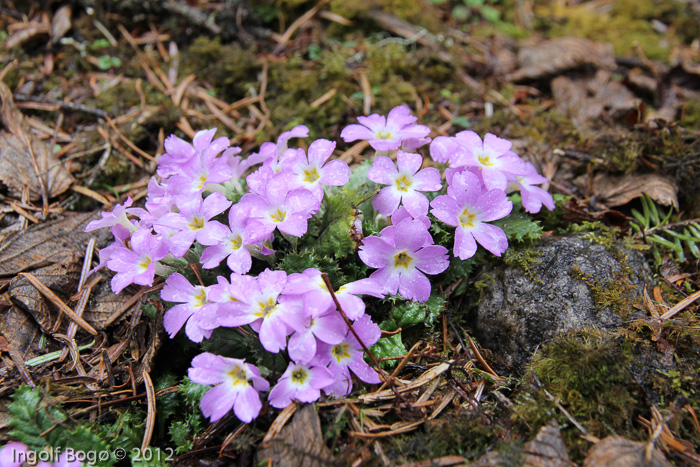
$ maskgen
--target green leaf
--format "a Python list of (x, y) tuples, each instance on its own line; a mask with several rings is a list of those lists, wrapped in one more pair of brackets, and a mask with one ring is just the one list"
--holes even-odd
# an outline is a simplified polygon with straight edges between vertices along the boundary
[[(407, 351), (401, 339), (401, 333), (380, 339), (377, 343), (370, 347), (370, 350), (377, 359), (392, 357), (397, 357), (404, 356)], [(393, 361), (382, 362), (389, 366), (393, 366), (397, 363)]]
[(444, 309), (444, 299), (438, 295), (432, 295), (425, 303), (407, 301), (393, 307), (391, 313), (394, 322), (399, 327), (404, 329), (422, 322), (426, 326), (430, 326)]
[(509, 240), (513, 240), (521, 242), (527, 240), (532, 240), (539, 239), (541, 236), (543, 231), (538, 221), (534, 221), (527, 214), (516, 212), (502, 219), (491, 222), (494, 225), (503, 229)]

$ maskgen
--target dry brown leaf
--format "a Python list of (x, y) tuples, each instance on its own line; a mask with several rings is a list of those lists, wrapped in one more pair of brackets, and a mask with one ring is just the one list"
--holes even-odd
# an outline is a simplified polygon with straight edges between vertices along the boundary
[(53, 43), (57, 42), (71, 29), (72, 25), (71, 19), (72, 15), (72, 11), (70, 5), (64, 5), (59, 8), (52, 17), (51, 26), (51, 39)]
[(552, 421), (542, 427), (535, 438), (523, 446), (523, 467), (570, 467), (576, 465), (569, 458), (566, 446), (561, 437), (560, 429), (556, 421)]
[(127, 301), (128, 296), (121, 295), (117, 295), (111, 290), (109, 280), (105, 276), (92, 291), (90, 298), (83, 313), (83, 318), (97, 330), (104, 329), (107, 325), (112, 323), (112, 317), (121, 311)]
[(312, 467), (324, 467), (334, 464), (331, 453), (325, 444), (321, 431), (320, 421), (313, 404), (308, 404), (296, 413), (291, 423), (282, 430), (279, 436), (273, 437), (266, 446), (259, 449), (256, 456), (259, 465), (273, 465), (277, 467), (295, 467), (299, 466)]
[(518, 53), (518, 60), (520, 68), (510, 75), (507, 79), (511, 81), (519, 81), (527, 79), (537, 79), (556, 75), (565, 71), (586, 66), (611, 69), (615, 67), (615, 58), (612, 45), (575, 37), (564, 37), (542, 41), (537, 44), (522, 47)]
[(658, 449), (652, 449), (650, 459), (645, 458), (648, 444), (643, 442), (636, 442), (625, 438), (621, 436), (609, 436), (595, 444), (589, 451), (584, 463), (584, 467), (596, 467), (600, 466), (617, 467), (635, 467), (643, 465), (649, 467), (670, 467), (671, 464)]
[(608, 206), (621, 206), (636, 198), (640, 198), (644, 192), (656, 202), (666, 206), (671, 205), (678, 210), (677, 186), (674, 181), (668, 177), (657, 174), (631, 174), (620, 177), (603, 174), (599, 174), (594, 177), (592, 184), (592, 190), (599, 198), (602, 203)]
[(17, 349), (22, 359), (26, 361), (37, 356), (38, 344), (42, 333), (40, 328), (34, 319), (27, 313), (17, 307), (12, 306), (7, 312), (0, 314), (0, 334)]
[(37, 200), (41, 198), (45, 188), (48, 198), (53, 197), (66, 191), (74, 181), (73, 176), (63, 167), (63, 163), (55, 157), (45, 143), (34, 138), (24, 127), (23, 116), (14, 106), (12, 95), (8, 87), (0, 80), (0, 99), (2, 99), (2, 108), (0, 112), (0, 118), (8, 131), (0, 131), (0, 179), (8, 188), (11, 195), (19, 198), (24, 187), (28, 187), (31, 200)]
[(9, 37), (6, 42), (7, 49), (11, 49), (18, 46), (32, 46), (37, 45), (48, 40), (50, 32), (48, 24), (41, 22), (32, 21), (23, 25), (20, 29), (15, 30)]
[(98, 240), (98, 245), (104, 245), (110, 234), (104, 229), (88, 233), (84, 232), (85, 227), (89, 221), (99, 218), (99, 213), (66, 213), (62, 214), (61, 220), (34, 225), (24, 232), (16, 232), (6, 238), (0, 239), (0, 276), (16, 274), (20, 272), (35, 269), (50, 264), (67, 264), (74, 263), (84, 255), (85, 246), (91, 236), (95, 236)]
[[(50, 306), (44, 296), (24, 277), (17, 275), (9, 284), (9, 294), (14, 303), (32, 316), (43, 330), (51, 331), (59, 314), (56, 306)], [(79, 277), (80, 269), (76, 262), (65, 264), (54, 264), (31, 272), (35, 277), (50, 289), (61, 294), (67, 294), (76, 287)]]
[(551, 84), (553, 96), (557, 107), (562, 113), (570, 115), (575, 122), (579, 124), (599, 117), (605, 114), (617, 119), (625, 116), (630, 112), (635, 112), (640, 101), (632, 92), (623, 85), (611, 79), (612, 75), (606, 70), (599, 70), (593, 78), (575, 79), (564, 76), (560, 76), (552, 80)]

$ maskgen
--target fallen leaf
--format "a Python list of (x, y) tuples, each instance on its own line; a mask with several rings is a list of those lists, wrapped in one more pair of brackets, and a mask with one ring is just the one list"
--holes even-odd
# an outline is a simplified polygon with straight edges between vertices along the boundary
[(589, 451), (583, 465), (585, 467), (596, 467), (600, 466), (615, 467), (635, 467), (643, 465), (647, 467), (670, 467), (671, 464), (658, 449), (652, 449), (650, 458), (646, 459), (646, 452), (648, 444), (644, 442), (636, 442), (625, 438), (621, 436), (609, 436), (595, 444)]
[(72, 25), (71, 19), (72, 15), (72, 11), (70, 5), (63, 5), (53, 15), (51, 23), (51, 39), (53, 43), (57, 43), (71, 29)]
[(25, 46), (29, 47), (39, 44), (48, 40), (50, 32), (49, 25), (43, 22), (32, 21), (22, 25), (22, 27), (14, 31), (8, 38), (5, 44), (7, 49), (11, 49), (20, 46)]
[(671, 205), (678, 210), (677, 186), (671, 178), (651, 173), (653, 174), (631, 174), (620, 177), (603, 174), (599, 174), (594, 177), (591, 187), (593, 193), (597, 195), (602, 203), (611, 207), (624, 205), (634, 199), (641, 197), (644, 192), (656, 202), (666, 206)]
[(256, 453), (257, 464), (264, 465), (273, 465), (277, 467), (296, 467), (302, 465), (306, 467), (323, 467), (334, 464), (331, 453), (325, 444), (321, 431), (320, 421), (313, 404), (308, 404), (296, 413), (291, 423), (284, 428), (279, 435), (274, 437)]
[(37, 356), (38, 344), (42, 334), (41, 329), (32, 316), (17, 307), (12, 306), (7, 312), (2, 314), (0, 320), (0, 334), (17, 349), (22, 359), (26, 361)]
[(518, 53), (518, 61), (520, 68), (506, 78), (510, 81), (521, 81), (527, 79), (537, 79), (557, 75), (565, 71), (588, 66), (611, 69), (615, 67), (615, 58), (612, 45), (575, 37), (563, 37), (543, 41), (536, 44), (521, 47)]
[[(11, 195), (19, 198), (25, 186), (29, 189), (30, 200), (37, 200), (41, 198), (44, 190), (49, 198), (60, 194), (66, 191), (74, 181), (73, 176), (63, 167), (63, 163), (55, 157), (45, 143), (36, 139), (24, 128), (23, 115), (14, 106), (12, 95), (8, 87), (0, 80), (0, 97), (2, 103), (0, 118), (8, 131), (0, 131), (0, 179), (8, 188)], [(41, 176), (41, 182), (37, 175)]]
[(569, 458), (566, 446), (561, 437), (561, 431), (556, 421), (550, 421), (548, 424), (542, 427), (534, 439), (526, 443), (523, 447), (523, 467), (571, 467), (575, 465)]
[(99, 246), (106, 244), (111, 234), (105, 228), (88, 234), (84, 232), (85, 227), (89, 221), (99, 218), (99, 212), (87, 213), (73, 213), (65, 212), (60, 220), (34, 225), (24, 232), (14, 232), (5, 238), (0, 239), (0, 276), (16, 274), (23, 271), (35, 269), (44, 266), (57, 263), (64, 264), (74, 263), (84, 255), (85, 246), (91, 237), (97, 237)]

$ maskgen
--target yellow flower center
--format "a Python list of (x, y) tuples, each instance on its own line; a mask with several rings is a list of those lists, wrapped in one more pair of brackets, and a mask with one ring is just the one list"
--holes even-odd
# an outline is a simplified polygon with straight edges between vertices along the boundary
[(292, 382), (299, 384), (304, 384), (305, 381), (308, 375), (305, 369), (301, 368), (299, 368), (293, 372), (291, 376)]
[(413, 259), (412, 257), (408, 255), (406, 251), (403, 251), (394, 256), (394, 268), (402, 267), (408, 269)]
[(346, 359), (350, 358), (349, 348), (349, 344), (337, 344), (331, 349), (331, 353), (338, 363)]
[(148, 256), (144, 256), (138, 264), (142, 271), (145, 271), (152, 262), (152, 259)]
[(271, 297), (266, 301), (261, 301), (258, 303), (259, 307), (259, 311), (255, 315), (256, 317), (261, 318), (265, 318), (271, 315), (275, 311), (276, 307), (276, 300)]
[(481, 164), (485, 166), (491, 166), (495, 163), (491, 161), (489, 155), (484, 153), (482, 153), (478, 155), (478, 159)]
[(284, 221), (286, 217), (287, 212), (281, 209), (282, 208), (278, 208), (269, 215), (274, 223), (280, 223)]
[(459, 220), (463, 228), (470, 227), (474, 227), (476, 215), (475, 214), (470, 212), (466, 207), (461, 215), (460, 214)]
[(413, 182), (404, 174), (395, 180), (397, 190), (405, 192), (412, 186)]
[(228, 372), (228, 376), (231, 377), (232, 382), (233, 386), (241, 385), (245, 386), (249, 385), (247, 375), (245, 369), (237, 365), (233, 369)]
[(232, 249), (237, 250), (241, 247), (242, 243), (242, 239), (240, 235), (237, 235), (230, 239), (230, 242)]
[(197, 292), (193, 295), (193, 304), (192, 302), (193, 307), (197, 308), (201, 307), (205, 304), (207, 303), (206, 292), (206, 290), (202, 287), (198, 286), (197, 288)]
[(376, 133), (376, 138), (380, 139), (381, 140), (386, 140), (393, 139), (393, 136), (391, 132), (387, 130), (388, 131), (381, 131)]
[(197, 189), (202, 189), (208, 177), (208, 174), (206, 173), (202, 173), (198, 178), (198, 182), (196, 186)]
[(313, 183), (314, 182), (320, 178), (320, 176), (316, 168), (315, 167), (313, 168), (304, 170), (304, 181), (309, 183)]
[(204, 226), (205, 221), (203, 217), (199, 217), (195, 216), (196, 217), (193, 217), (189, 225), (192, 231), (193, 230), (201, 230)]

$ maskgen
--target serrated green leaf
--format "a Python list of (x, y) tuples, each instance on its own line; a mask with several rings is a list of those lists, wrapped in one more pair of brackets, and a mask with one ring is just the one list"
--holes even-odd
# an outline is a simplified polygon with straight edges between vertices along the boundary
[[(405, 355), (407, 351), (401, 339), (401, 333), (380, 339), (377, 343), (370, 347), (370, 350), (377, 359), (392, 357), (397, 357)], [(388, 366), (393, 366), (397, 363), (393, 360), (382, 362)]]
[(543, 231), (538, 221), (534, 221), (527, 215), (522, 213), (516, 212), (502, 219), (491, 222), (494, 225), (503, 229), (509, 240), (513, 240), (521, 242), (527, 240), (535, 240), (540, 238)]
[(435, 320), (443, 310), (444, 306), (444, 299), (438, 295), (432, 295), (429, 300), (423, 303), (418, 302), (408, 301), (393, 307), (391, 313), (394, 322), (399, 327), (404, 329), (422, 322), (426, 326), (432, 325)]

